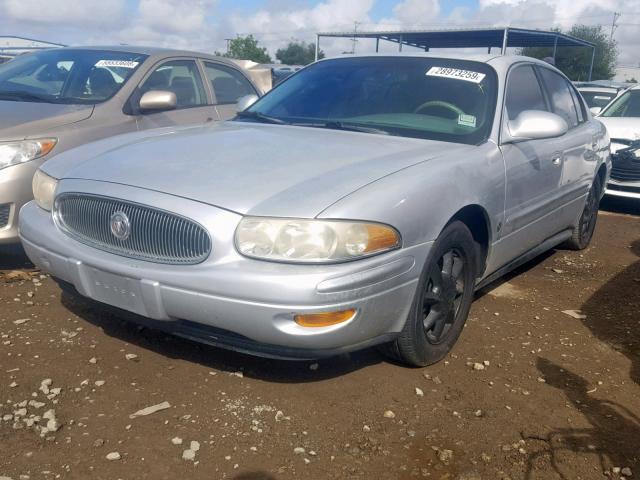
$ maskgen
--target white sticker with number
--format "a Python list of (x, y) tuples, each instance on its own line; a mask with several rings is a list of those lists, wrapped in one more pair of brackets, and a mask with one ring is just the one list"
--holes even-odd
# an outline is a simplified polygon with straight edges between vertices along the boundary
[(95, 65), (95, 67), (102, 67), (127, 68), (132, 69), (137, 67), (139, 63), (135, 61), (117, 60), (99, 60)]
[(476, 118), (474, 115), (464, 114), (460, 114), (457, 121), (458, 125), (470, 127), (476, 128)]
[(457, 79), (475, 83), (480, 83), (484, 79), (486, 75), (482, 73), (467, 70), (444, 67), (433, 66), (426, 73), (427, 76), (433, 76), (437, 77)]

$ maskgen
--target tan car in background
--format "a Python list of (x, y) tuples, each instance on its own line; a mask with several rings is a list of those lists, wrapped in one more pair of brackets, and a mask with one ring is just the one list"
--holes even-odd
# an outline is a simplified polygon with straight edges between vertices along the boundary
[(0, 66), (0, 245), (18, 243), (18, 212), (23, 205), (32, 199), (32, 177), (40, 165), (52, 156), (79, 145), (118, 134), (146, 129), (221, 121), (235, 116), (237, 99), (250, 95), (260, 96), (271, 88), (269, 71), (264, 75), (258, 69), (245, 70), (230, 60), (201, 53), (145, 47), (118, 46), (50, 49), (22, 56)]

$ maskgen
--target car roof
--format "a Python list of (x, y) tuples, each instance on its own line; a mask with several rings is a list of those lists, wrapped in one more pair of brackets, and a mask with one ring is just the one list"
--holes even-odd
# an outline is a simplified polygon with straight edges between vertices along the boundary
[(161, 57), (180, 56), (186, 56), (205, 57), (213, 59), (217, 59), (229, 62), (228, 58), (216, 56), (208, 53), (186, 50), (157, 47), (126, 45), (110, 45), (80, 46), (74, 46), (64, 47), (64, 49), (71, 50), (91, 50), (100, 51), (123, 52)]
[(620, 89), (614, 87), (596, 86), (579, 86), (575, 87), (580, 91), (589, 92), (601, 92), (610, 93), (614, 94), (617, 93)]
[(319, 61), (324, 61), (339, 58), (370, 57), (398, 57), (431, 58), (444, 59), (473, 61), (490, 64), (500, 68), (508, 68), (510, 65), (523, 62), (528, 62), (550, 67), (559, 71), (555, 66), (547, 62), (531, 57), (516, 55), (488, 54), (463, 54), (457, 53), (453, 54), (424, 52), (403, 52), (387, 53), (383, 52), (375, 53), (364, 54), (346, 54), (324, 59)]

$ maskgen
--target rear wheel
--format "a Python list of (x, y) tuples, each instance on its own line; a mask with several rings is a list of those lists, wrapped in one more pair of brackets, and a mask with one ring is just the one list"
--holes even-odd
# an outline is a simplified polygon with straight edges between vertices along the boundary
[(565, 243), (565, 247), (572, 250), (583, 250), (588, 246), (593, 236), (597, 220), (602, 189), (602, 186), (598, 175), (596, 176), (588, 195), (584, 207), (577, 224), (574, 228), (572, 233), (572, 237)]
[(462, 222), (454, 221), (445, 228), (435, 243), (424, 267), (408, 318), (402, 331), (395, 341), (385, 347), (385, 352), (396, 359), (413, 366), (425, 366), (439, 361), (449, 352), (455, 343), (466, 321), (473, 297), (476, 271), (475, 246), (471, 232)]

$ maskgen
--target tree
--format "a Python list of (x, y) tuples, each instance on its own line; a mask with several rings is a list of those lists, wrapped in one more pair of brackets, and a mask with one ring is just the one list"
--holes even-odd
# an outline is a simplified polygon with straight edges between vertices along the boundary
[(250, 60), (259, 63), (271, 63), (273, 62), (265, 47), (259, 46), (259, 41), (252, 36), (254, 35), (243, 36), (238, 36), (237, 38), (230, 40), (228, 52), (221, 55), (220, 52), (215, 52), (216, 55), (237, 59)]
[[(566, 34), (595, 44), (595, 55), (592, 76), (593, 80), (611, 79), (615, 74), (615, 68), (618, 56), (618, 49), (615, 41), (610, 38), (601, 26), (574, 25)], [(555, 65), (573, 81), (588, 81), (589, 68), (591, 61), (592, 49), (585, 47), (557, 47)], [(553, 47), (525, 47), (520, 50), (519, 54), (541, 59), (553, 56)], [(560, 32), (559, 28), (554, 30)]]
[[(313, 43), (309, 43), (294, 41), (290, 41), (288, 45), (284, 48), (278, 49), (276, 53), (276, 58), (282, 62), (280, 63), (291, 65), (306, 65), (315, 61), (315, 46)], [(318, 54), (318, 59), (324, 58), (324, 53), (320, 50)]]

